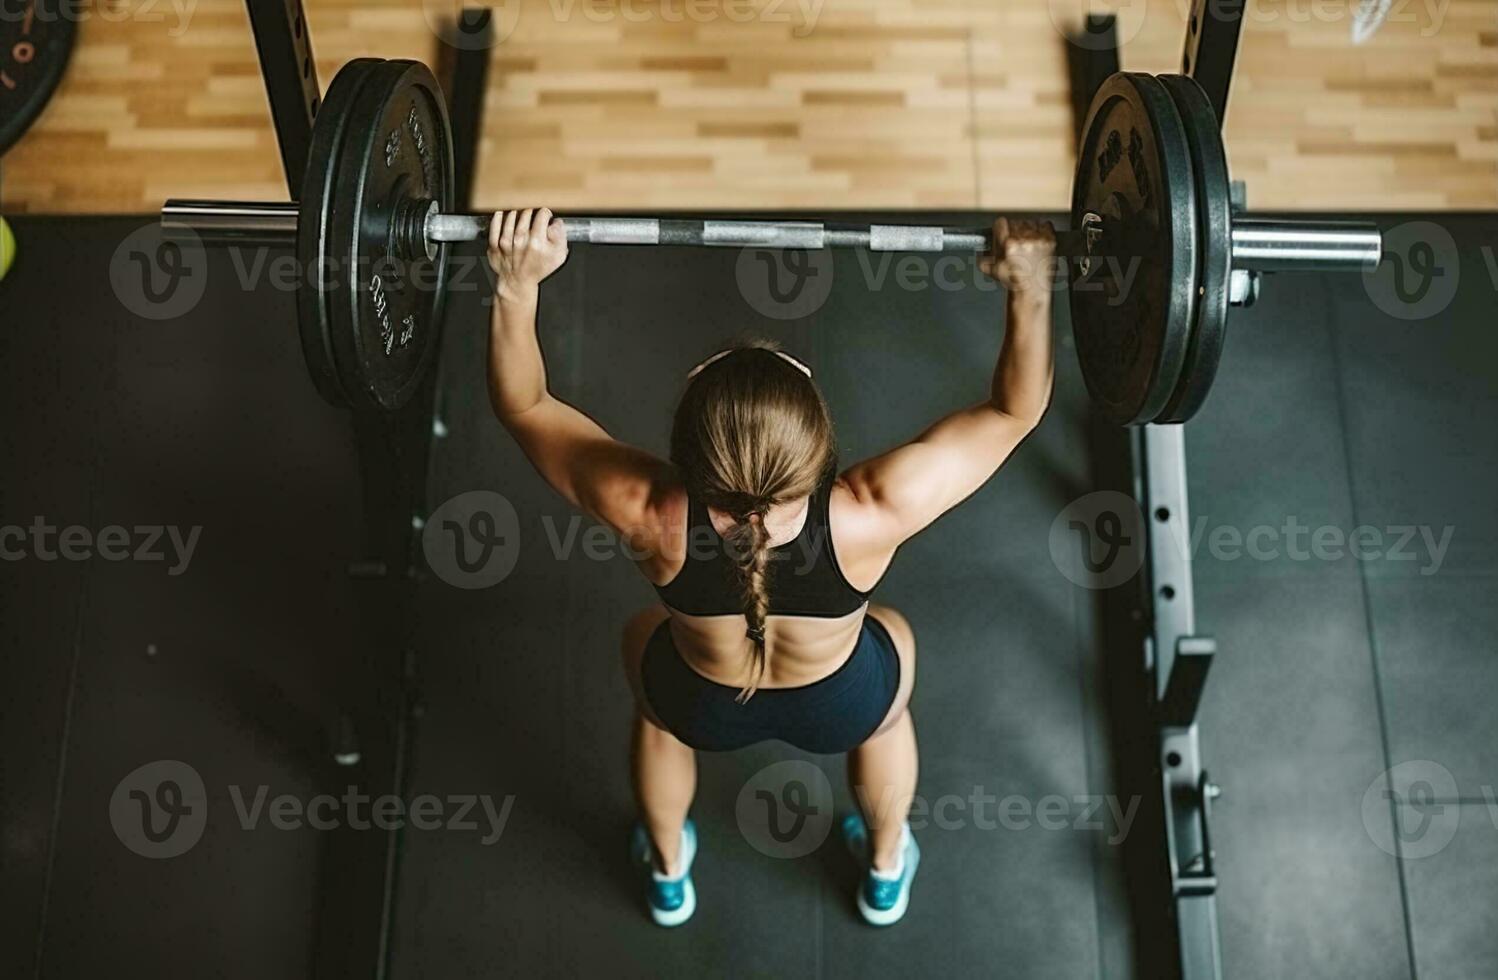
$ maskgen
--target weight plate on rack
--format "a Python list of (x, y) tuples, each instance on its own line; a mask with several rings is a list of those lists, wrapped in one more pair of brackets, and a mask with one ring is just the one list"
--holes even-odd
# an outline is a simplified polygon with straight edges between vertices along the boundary
[(336, 168), (330, 165), (348, 129), (349, 113), (353, 100), (372, 68), (382, 60), (369, 58), (350, 61), (338, 71), (329, 87), (315, 118), (307, 168), (301, 187), (297, 239), (297, 254), (302, 273), (298, 290), (298, 318), (300, 339), (309, 373), (319, 394), (331, 404), (346, 408), (352, 400), (345, 390), (333, 357), (330, 299), (337, 276), (330, 274), (332, 263), (324, 248), (328, 240), (329, 207)]
[(1086, 386), (1098, 410), (1113, 424), (1149, 423), (1163, 410), (1174, 390), (1186, 356), (1196, 290), (1197, 244), (1196, 192), (1184, 127), (1168, 93), (1152, 75), (1119, 72), (1105, 81), (1094, 97), (1083, 132), (1072, 199), (1073, 224), (1090, 212), (1104, 216), (1107, 230), (1102, 242), (1101, 270), (1089, 276), (1072, 275), (1070, 302), (1074, 337)]
[(75, 41), (79, 6), (72, 8), (72, 15), (63, 9), (61, 0), (3, 0), (0, 4), (0, 154), (4, 152), (20, 138), (43, 110), (63, 75)]
[(447, 284), (448, 246), (438, 246), (431, 258), (425, 249), (399, 246), (414, 201), (435, 201), (439, 209), (451, 211), (454, 181), (450, 129), (444, 97), (429, 68), (415, 61), (390, 61), (374, 66), (355, 97), (346, 133), (330, 164), (334, 171), (327, 226), (327, 251), (345, 270), (330, 297), (333, 359), (354, 408), (398, 409), (424, 376), (434, 354)]
[(1161, 423), (1178, 423), (1188, 421), (1202, 406), (1213, 383), (1225, 337), (1228, 315), (1232, 258), (1231, 240), (1233, 211), (1228, 167), (1217, 116), (1201, 86), (1186, 75), (1160, 75), (1159, 80), (1172, 97), (1184, 124), (1196, 182), (1201, 249), (1194, 324), (1180, 381), (1161, 415), (1154, 420)]

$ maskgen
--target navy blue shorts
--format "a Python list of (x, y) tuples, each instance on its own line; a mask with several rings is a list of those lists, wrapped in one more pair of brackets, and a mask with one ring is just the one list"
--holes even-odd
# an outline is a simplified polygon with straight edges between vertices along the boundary
[(809, 752), (821, 754), (845, 753), (863, 743), (883, 722), (899, 690), (901, 667), (892, 637), (881, 623), (866, 614), (856, 646), (845, 662), (833, 673), (807, 686), (758, 690), (745, 704), (736, 703), (739, 687), (719, 684), (698, 674), (681, 657), (674, 645), (668, 619), (655, 630), (646, 646), (641, 663), (641, 682), (650, 708), (671, 733), (692, 748), (705, 751), (728, 751), (776, 738)]

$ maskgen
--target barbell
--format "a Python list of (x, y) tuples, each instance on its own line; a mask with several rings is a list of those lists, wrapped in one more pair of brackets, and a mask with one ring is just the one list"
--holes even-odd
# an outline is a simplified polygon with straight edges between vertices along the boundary
[[(610, 245), (663, 245), (810, 250), (845, 248), (899, 252), (985, 252), (993, 246), (991, 228), (880, 224), (826, 224), (822, 222), (557, 215), (564, 218), (568, 242)], [(1231, 224), (1231, 246), (1236, 267), (1261, 271), (1336, 269), (1369, 261), (1370, 240), (1359, 223), (1275, 221), (1238, 217)], [(170, 234), (192, 233), (219, 243), (290, 240), (297, 234), (301, 209), (297, 204), (170, 199), (161, 208), (161, 226)], [(418, 222), (396, 221), (402, 236), (393, 244), (398, 255), (434, 257), (439, 244), (486, 240), (493, 212), (456, 214), (437, 211), (437, 202), (416, 200), (399, 205), (418, 214)], [(1087, 214), (1081, 230), (1057, 230), (1055, 254), (1065, 257), (1086, 258), (1099, 253), (1097, 246), (1087, 246), (1088, 224), (1098, 227), (1097, 240), (1102, 240), (1103, 218)]]
[[(1252, 301), (1259, 272), (1367, 270), (1377, 265), (1383, 248), (1374, 224), (1316, 219), (1269, 219), (1234, 212), (1218, 121), (1202, 89), (1188, 77), (1118, 72), (1099, 88), (1084, 124), (1072, 200), (1073, 229), (1057, 231), (1057, 254), (1066, 258), (1073, 332), (1084, 379), (1098, 411), (1114, 423), (1185, 422), (1202, 405), (1216, 371), (1230, 306)], [(194, 234), (207, 245), (295, 240), (301, 271), (298, 317), (304, 354), (317, 389), (330, 403), (392, 410), (404, 403), (430, 366), (447, 289), (448, 244), (486, 238), (490, 215), (452, 213), (453, 181), (450, 126), (443, 95), (430, 71), (419, 62), (357, 59), (337, 72), (317, 116), (299, 204), (169, 200), (160, 213), (165, 235)], [(787, 249), (859, 248), (877, 251), (978, 253), (992, 247), (990, 229), (890, 224), (857, 225), (804, 221), (565, 216), (568, 241), (596, 245), (679, 246)]]

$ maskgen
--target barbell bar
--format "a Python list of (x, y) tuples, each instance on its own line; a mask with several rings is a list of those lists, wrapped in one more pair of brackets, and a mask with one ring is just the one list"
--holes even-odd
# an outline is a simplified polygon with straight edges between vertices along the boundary
[[(603, 244), (686, 245), (795, 249), (858, 248), (874, 251), (917, 252), (986, 252), (992, 248), (992, 229), (890, 224), (843, 226), (812, 222), (780, 222), (609, 217), (564, 218), (569, 242)], [(1365, 270), (1378, 266), (1383, 243), (1377, 226), (1365, 222), (1234, 218), (1230, 238), (1234, 267), (1259, 271), (1318, 271)], [(425, 222), (426, 239), (435, 242), (462, 242), (487, 238), (490, 217), (483, 214), (443, 214), (434, 210)], [(1108, 241), (1105, 217), (1085, 215), (1080, 230), (1056, 229), (1057, 254), (1075, 259), (1099, 253)], [(1098, 235), (1089, 235), (1088, 225), (1095, 222), (1099, 227)]]
[[(847, 248), (899, 252), (984, 252), (992, 247), (991, 229), (893, 224), (842, 225), (813, 221), (768, 221), (605, 216), (563, 218), (569, 242), (605, 245), (688, 246), (817, 250)], [(1366, 222), (1242, 217), (1232, 219), (1231, 246), (1233, 268), (1257, 271), (1328, 271), (1365, 270), (1377, 267), (1383, 246), (1378, 226)], [(293, 203), (230, 202), (169, 199), (161, 209), (161, 228), (168, 235), (194, 234), (209, 245), (248, 241), (293, 241), (299, 225), (299, 206)], [(404, 246), (430, 255), (437, 244), (487, 239), (490, 214), (442, 214), (431, 201), (417, 207), (426, 210), (419, 237)], [(1097, 244), (1089, 248), (1088, 217), (1084, 216), (1083, 229), (1056, 231), (1057, 255), (1079, 258), (1099, 252)], [(1102, 231), (1092, 240), (1106, 243), (1107, 233)]]

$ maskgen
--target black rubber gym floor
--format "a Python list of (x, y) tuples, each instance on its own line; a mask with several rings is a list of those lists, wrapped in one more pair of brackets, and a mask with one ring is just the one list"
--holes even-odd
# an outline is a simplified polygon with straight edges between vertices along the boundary
[[(1084, 396), (1060, 312), (1057, 400), (1045, 424), (989, 486), (902, 551), (877, 598), (909, 615), (921, 646), (914, 712), (922, 748), (921, 797), (943, 807), (918, 832), (925, 853), (907, 920), (887, 932), (862, 926), (851, 905), (852, 874), (834, 835), (810, 856), (781, 860), (756, 852), (735, 818), (739, 790), (771, 762), (801, 758), (824, 769), (844, 810), (843, 762), (770, 745), (700, 760), (698, 915), (674, 932), (649, 924), (623, 850), (632, 814), (625, 759), (629, 701), (617, 659), (620, 623), (654, 596), (622, 556), (590, 558), (587, 528), (542, 484), (490, 416), (482, 380), (487, 310), (479, 289), (453, 292), (442, 356), (429, 505), (475, 489), (502, 492), (518, 513), (517, 567), (496, 587), (466, 592), (430, 575), (417, 588), (412, 684), (422, 699), (408, 758), (411, 794), (489, 795), (506, 820), (495, 843), (480, 809), (476, 828), (405, 832), (390, 937), (390, 976), (1141, 976), (1151, 956), (1111, 820), (1088, 801), (1115, 791), (1096, 604), (1052, 563), (1049, 538), (1057, 513), (1092, 488)], [(359, 559), (361, 486), (349, 416), (319, 402), (302, 370), (291, 295), (264, 280), (247, 292), (230, 257), (213, 258), (207, 295), (185, 316), (156, 323), (129, 313), (108, 286), (111, 254), (144, 219), (14, 219), (22, 257), (0, 288), (0, 398), (6, 465), (0, 526), (104, 526), (202, 528), (180, 575), (167, 542), (163, 561), (47, 560), (36, 550), (0, 566), (0, 615), (5, 641), (0, 972), (7, 976), (311, 976), (348, 882), (330, 872), (326, 834), (245, 820), (246, 797), (342, 793), (346, 773), (326, 761), (329, 720), (370, 700), (348, 562)], [(1187, 431), (1199, 627), (1220, 641), (1200, 716), (1205, 762), (1225, 793), (1214, 810), (1223, 959), (1229, 977), (1473, 977), (1498, 975), (1498, 729), (1490, 708), (1498, 689), (1498, 493), (1498, 339), (1493, 330), (1498, 219), (1440, 215), (1462, 251), (1455, 299), (1430, 319), (1401, 320), (1372, 303), (1360, 276), (1277, 276), (1234, 322), (1214, 394)], [(844, 461), (879, 451), (984, 392), (1002, 330), (1002, 297), (948, 266), (941, 287), (902, 289), (900, 263), (847, 252), (819, 271), (831, 288), (819, 309), (783, 322), (730, 251), (581, 247), (544, 291), (541, 326), (553, 387), (622, 437), (660, 452), (684, 371), (735, 336), (772, 334), (810, 362), (833, 405)], [(152, 860), (126, 848), (111, 817), (111, 795), (134, 768), (177, 759), (202, 776), (209, 814), (202, 838), (182, 856)], [(1051, 828), (991, 826), (974, 796), (1053, 803)], [(1364, 559), (1300, 556), (1363, 526)], [(1389, 802), (1366, 791), (1392, 762), (1401, 799), (1398, 846)]]

